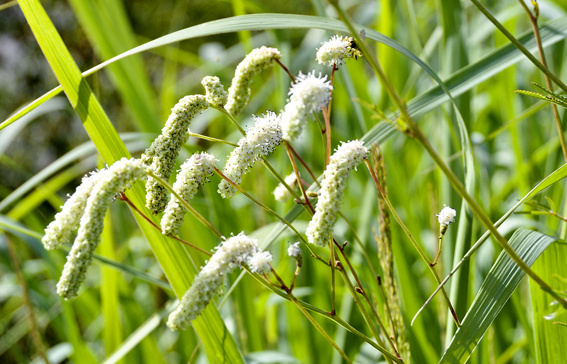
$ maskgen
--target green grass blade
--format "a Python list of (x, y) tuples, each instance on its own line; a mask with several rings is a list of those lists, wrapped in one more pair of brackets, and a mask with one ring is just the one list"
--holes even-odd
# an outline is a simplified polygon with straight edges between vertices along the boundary
[[(90, 41), (98, 52), (100, 58), (107, 60), (129, 49), (134, 48), (137, 44), (135, 37), (122, 4), (120, 0), (104, 1), (94, 1), (72, 0), (70, 3)], [(159, 132), (162, 125), (155, 100), (156, 99), (142, 60), (140, 56), (134, 56), (110, 66), (110, 75), (133, 118), (139, 129), (146, 132)]]
[[(78, 114), (104, 162), (110, 164), (119, 159), (130, 155), (86, 81), (83, 77), (41, 4), (36, 0), (21, 0), (20, 6), (42, 50), (71, 103)], [(165, 237), (136, 214), (140, 227), (151, 246), (177, 296), (181, 297), (191, 285), (192, 277), (197, 273), (197, 269), (183, 246)], [(227, 361), (234, 363), (243, 363), (243, 359), (217, 310), (210, 304), (200, 317), (193, 322), (193, 326), (199, 335), (210, 358), (213, 362), (223, 363)], [(149, 215), (143, 206), (145, 195), (141, 183), (135, 183), (128, 194), (133, 202)]]
[[(468, 359), (492, 323), (521, 281), (525, 274), (512, 260), (505, 252), (501, 252), (497, 260), (489, 272), (465, 317), (462, 325), (457, 331), (446, 351), (439, 363), (465, 363)], [(531, 266), (544, 250), (558, 239), (530, 230), (518, 229), (510, 239), (509, 243), (527, 265)]]
[[(550, 305), (553, 300), (550, 296), (541, 290), (538, 285), (530, 280), (530, 289), (533, 313), (533, 322), (535, 334), (535, 342), (538, 364), (553, 363), (562, 363), (567, 357), (567, 328), (552, 322), (556, 321), (560, 321), (566, 317), (563, 314), (561, 319), (546, 319), (545, 316), (553, 313), (554, 307)], [(548, 282), (550, 282), (555, 289), (563, 290), (567, 290), (567, 282), (557, 278), (559, 276), (567, 279), (567, 245), (563, 242), (554, 244), (548, 248), (536, 262), (533, 267), (535, 272)]]

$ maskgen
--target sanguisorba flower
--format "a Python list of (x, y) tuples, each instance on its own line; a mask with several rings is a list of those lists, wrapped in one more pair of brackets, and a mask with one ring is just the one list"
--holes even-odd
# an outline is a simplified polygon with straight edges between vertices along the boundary
[(250, 85), (252, 84), (254, 76), (263, 70), (273, 65), (275, 60), (280, 59), (280, 54), (279, 49), (262, 46), (263, 47), (252, 50), (237, 67), (232, 83), (229, 89), (228, 99), (225, 108), (231, 115), (236, 116), (242, 111), (249, 101), (250, 95)]
[(103, 229), (103, 221), (108, 208), (117, 193), (130, 187), (133, 182), (146, 178), (148, 167), (138, 159), (129, 159), (123, 158), (115, 163), (103, 172), (91, 192), (86, 204), (84, 214), (81, 219), (78, 234), (71, 250), (67, 257), (67, 261), (57, 286), (57, 293), (66, 299), (76, 296), (80, 286), (84, 280), (86, 272), (92, 260), (94, 252), (100, 241), (100, 236)]
[[(282, 134), (280, 126), (280, 117), (268, 110), (266, 114), (261, 117), (254, 116), (255, 125), (249, 129), (245, 136), (240, 139), (237, 147), (233, 150), (228, 159), (224, 169), (223, 174), (237, 185), (241, 183), (243, 175), (248, 172), (253, 165), (260, 157), (269, 155), (282, 141)], [(236, 193), (236, 189), (230, 183), (223, 179), (219, 185), (218, 191), (223, 198), (230, 198)]]
[(77, 188), (75, 192), (64, 204), (60, 212), (55, 215), (55, 219), (45, 228), (45, 234), (42, 239), (42, 243), (47, 250), (57, 249), (63, 244), (68, 242), (73, 231), (78, 228), (80, 220), (83, 215), (89, 197), (94, 187), (106, 170), (102, 170), (91, 173), (83, 177), (81, 184)]
[[(180, 195), (185, 201), (189, 202), (196, 193), (199, 187), (209, 181), (208, 176), (212, 175), (216, 160), (212, 154), (204, 153), (196, 153), (181, 165), (181, 169), (173, 186), (174, 191)], [(179, 227), (183, 224), (186, 209), (173, 194), (165, 210), (164, 216), (161, 221), (161, 227), (164, 235), (177, 235)]]
[(214, 76), (205, 76), (201, 82), (206, 91), (206, 99), (212, 107), (223, 107), (227, 103), (228, 95), (218, 77)]
[[(292, 195), (288, 189), (281, 183), (280, 183), (275, 189), (273, 193), (276, 201), (285, 201), (291, 198), (293, 196)], [(297, 179), (296, 175), (293, 171), (291, 174), (287, 176), (284, 180), (287, 185), (291, 188), (293, 189), (294, 188), (297, 181)]]
[(295, 83), (293, 83), (289, 92), (290, 98), (282, 114), (282, 126), (283, 138), (288, 141), (293, 141), (300, 135), (304, 127), (312, 112), (319, 111), (329, 103), (333, 87), (327, 79), (327, 76), (322, 77), (320, 73), (318, 78), (314, 71), (305, 75), (300, 72)]
[(272, 261), (273, 257), (271, 253), (267, 251), (257, 252), (249, 258), (247, 263), (252, 273), (265, 274), (270, 272), (271, 270), (270, 262)]
[(438, 217), (438, 221), (442, 228), (443, 227), (448, 227), (451, 223), (455, 222), (456, 212), (456, 210), (455, 210), (450, 207), (445, 206), (440, 212), (440, 213), (435, 215)]
[(328, 165), (324, 173), (324, 177), (321, 186), (320, 195), (315, 209), (315, 213), (307, 228), (306, 233), (309, 242), (317, 246), (322, 247), (328, 243), (332, 233), (337, 214), (346, 185), (346, 181), (351, 170), (353, 169), (367, 157), (368, 150), (361, 141), (356, 140), (341, 144), (331, 157)]
[(198, 317), (217, 293), (222, 285), (225, 275), (237, 266), (240, 266), (248, 261), (248, 259), (258, 252), (257, 239), (252, 239), (241, 233), (224, 241), (218, 246), (216, 251), (200, 272), (189, 289), (182, 298), (180, 303), (177, 307), (170, 315), (167, 324), (172, 330), (183, 330), (187, 328), (191, 321)]
[[(172, 112), (169, 117), (160, 135), (145, 152), (142, 156), (142, 160), (146, 165), (151, 166), (155, 174), (167, 181), (173, 171), (175, 165), (175, 161), (183, 144), (187, 142), (189, 135), (189, 126), (192, 120), (195, 116), (209, 107), (206, 97), (202, 95), (194, 95), (184, 97), (172, 108)], [(164, 210), (168, 201), (168, 195), (166, 189), (158, 182), (152, 178), (148, 178), (146, 185), (146, 207), (151, 210), (153, 214), (158, 214)]]
[(321, 47), (317, 49), (316, 59), (319, 63), (328, 66), (340, 65), (343, 64), (344, 60), (352, 57), (351, 40), (350, 42), (349, 37), (345, 37), (337, 35), (334, 35), (330, 40), (326, 42), (322, 42)]

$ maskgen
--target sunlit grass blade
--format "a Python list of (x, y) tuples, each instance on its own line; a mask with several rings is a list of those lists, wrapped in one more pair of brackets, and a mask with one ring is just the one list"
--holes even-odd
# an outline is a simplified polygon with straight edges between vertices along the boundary
[[(456, 333), (439, 363), (465, 363), (468, 359), (492, 323), (521, 281), (525, 274), (505, 252), (501, 252), (497, 260), (492, 267), (467, 313), (461, 326)], [(557, 241), (557, 239), (531, 230), (518, 229), (510, 239), (509, 243), (523, 260), (530, 266), (534, 263), (539, 256), (548, 246)]]
[[(20, 6), (42, 50), (71, 103), (78, 114), (104, 162), (110, 164), (119, 159), (130, 155), (86, 81), (81, 74), (70, 54), (39, 1), (35, 0), (21, 0)], [(193, 276), (197, 273), (197, 269), (183, 246), (166, 238), (143, 219), (135, 214), (140, 226), (178, 297), (182, 296), (190, 286)], [(243, 359), (216, 308), (210, 304), (201, 317), (193, 321), (193, 326), (199, 335), (212, 362), (225, 362), (242, 363)], [(135, 183), (129, 193), (132, 202), (143, 209), (145, 197), (141, 184)]]

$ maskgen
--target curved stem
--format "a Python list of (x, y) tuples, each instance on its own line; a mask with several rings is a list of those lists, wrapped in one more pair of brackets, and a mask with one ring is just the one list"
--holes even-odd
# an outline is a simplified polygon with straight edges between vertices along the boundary
[(207, 141), (217, 142), (230, 145), (235, 147), (239, 146), (237, 144), (226, 141), (227, 140), (219, 139), (203, 135), (190, 132), (189, 135), (191, 137), (195, 137), (200, 139), (209, 140)]

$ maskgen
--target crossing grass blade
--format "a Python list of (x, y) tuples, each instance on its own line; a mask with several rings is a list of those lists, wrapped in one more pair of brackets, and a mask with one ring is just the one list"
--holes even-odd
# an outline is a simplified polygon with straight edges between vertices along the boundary
[[(110, 164), (123, 157), (131, 156), (86, 81), (83, 77), (58, 33), (39, 1), (35, 0), (21, 0), (20, 6), (43, 52), (73, 107), (81, 119), (85, 128), (105, 163)], [(162, 234), (136, 215), (140, 227), (151, 246), (177, 296), (181, 297), (189, 287), (197, 270), (185, 248), (178, 243), (165, 238)], [(243, 363), (243, 359), (217, 310), (210, 304), (200, 317), (193, 322), (193, 326), (199, 335), (210, 359), (216, 363)], [(144, 209), (144, 191), (140, 183), (135, 183), (129, 193), (130, 198), (139, 208)]]
[[(466, 315), (461, 326), (457, 331), (439, 363), (465, 363), (469, 358), (492, 323), (504, 306), (525, 275), (525, 274), (512, 260), (505, 252), (501, 252), (488, 274)], [(558, 242), (556, 238), (534, 231), (519, 228), (510, 239), (509, 243), (527, 265), (531, 266), (542, 253), (552, 244)]]

